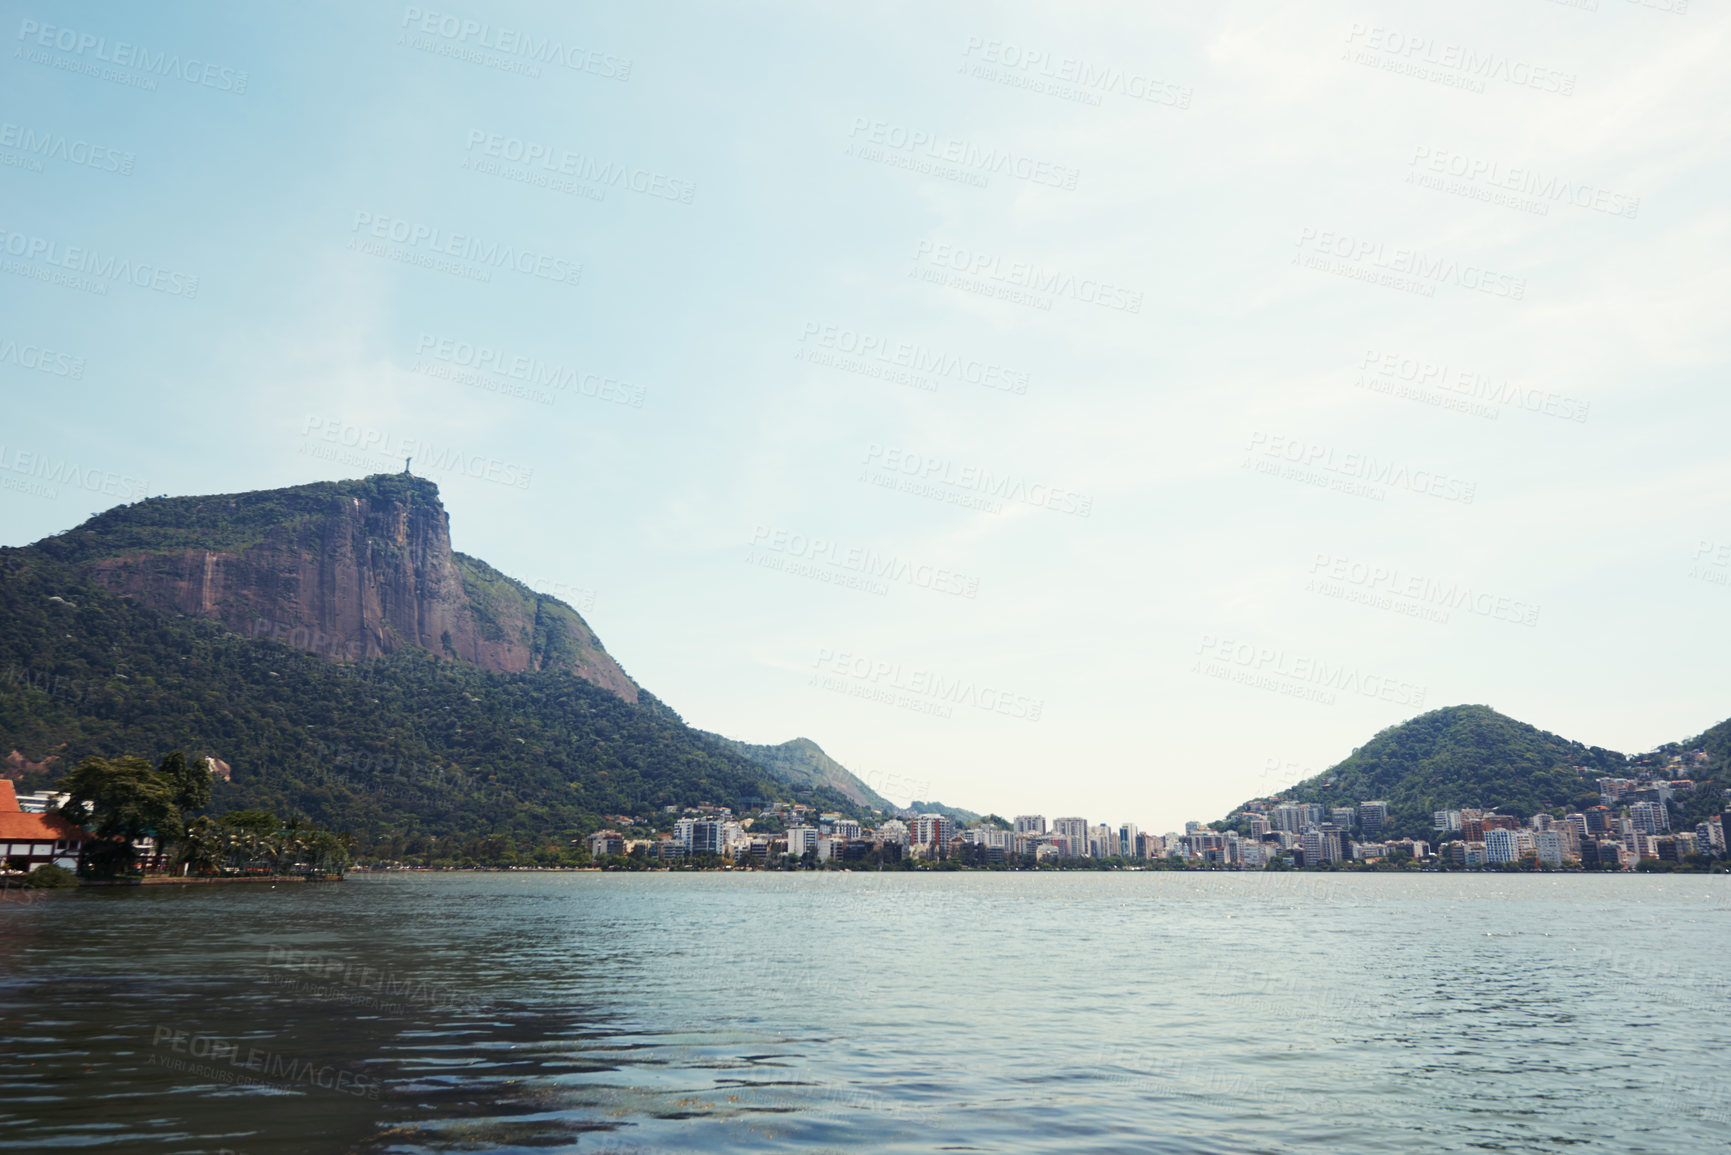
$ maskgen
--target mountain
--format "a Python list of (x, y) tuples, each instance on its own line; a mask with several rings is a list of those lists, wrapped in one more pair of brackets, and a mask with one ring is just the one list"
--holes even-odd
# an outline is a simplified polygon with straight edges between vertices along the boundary
[(789, 779), (695, 729), (625, 674), (576, 611), (450, 549), (447, 517), (431, 482), (388, 475), (256, 493), (146, 501), (108, 511), (77, 528), (27, 547), (0, 549), (0, 751), (17, 751), (4, 769), (37, 790), (88, 754), (213, 754), (230, 766), (228, 780), (214, 783), (213, 812), (256, 806), (373, 838), (490, 835), (518, 848), (592, 829), (617, 814), (659, 815), (662, 807), (778, 799), (859, 815), (857, 781), (845, 773)]
[(838, 762), (831, 758), (814, 742), (801, 737), (778, 745), (754, 745), (726, 738), (720, 735), (699, 731), (702, 736), (721, 747), (740, 754), (770, 773), (780, 782), (801, 789), (830, 789), (847, 797), (858, 806), (890, 812), (897, 808)]
[(934, 801), (912, 800), (907, 810), (920, 814), (941, 814), (961, 826), (970, 826), (979, 822), (983, 816), (973, 811), (953, 807)]
[(414, 647), (496, 673), (565, 670), (635, 702), (638, 690), (575, 610), (451, 549), (449, 521), (433, 482), (406, 475), (376, 475), (361, 480), (318, 483), (277, 490), (205, 497), (157, 498), (109, 509), (69, 532), (38, 542), (32, 550), (74, 568), (81, 577), (134, 601), (167, 611), (213, 618), (238, 634), (274, 638), (333, 659), (367, 659)]
[[(1382, 731), (1334, 767), (1273, 796), (1278, 800), (1348, 807), (1366, 799), (1389, 802), (1389, 830), (1396, 836), (1433, 839), (1432, 814), (1435, 810), (1474, 807), (1525, 817), (1539, 810), (1576, 810), (1598, 803), (1596, 777), (1626, 775), (1630, 763), (1624, 754), (1571, 741), (1507, 717), (1484, 705), (1463, 705), (1435, 710)], [(1226, 822), (1244, 826), (1242, 807)]]

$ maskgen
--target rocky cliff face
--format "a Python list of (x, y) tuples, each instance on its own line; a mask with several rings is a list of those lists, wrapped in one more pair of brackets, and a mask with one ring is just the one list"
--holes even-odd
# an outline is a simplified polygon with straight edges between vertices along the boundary
[(431, 481), (383, 474), (362, 481), (320, 484), (249, 494), (153, 500), (107, 512), (69, 533), (40, 544), (109, 589), (158, 608), (217, 619), (236, 632), (280, 641), (337, 660), (364, 660), (410, 646), (499, 673), (564, 669), (636, 702), (638, 689), (575, 611), (451, 549), (448, 516)]

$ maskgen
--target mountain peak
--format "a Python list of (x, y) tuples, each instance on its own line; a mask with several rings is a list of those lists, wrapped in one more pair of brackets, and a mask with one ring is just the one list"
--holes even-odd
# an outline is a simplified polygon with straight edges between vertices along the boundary
[(403, 473), (232, 494), (150, 499), (114, 508), (31, 548), (114, 592), (159, 609), (218, 619), (236, 633), (269, 638), (337, 660), (371, 659), (410, 646), (501, 674), (560, 668), (635, 702), (639, 691), (574, 609), (452, 549), (448, 517), (435, 482)]

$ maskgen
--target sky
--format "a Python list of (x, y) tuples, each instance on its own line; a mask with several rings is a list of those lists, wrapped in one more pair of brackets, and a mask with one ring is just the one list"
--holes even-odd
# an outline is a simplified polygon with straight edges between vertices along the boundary
[(1724, 658), (1731, 585), (1728, 365), (1730, 13), (1702, 0), (976, 4), (97, 4), (0, 2), (0, 544), (23, 545), (142, 496), (240, 492), (412, 468), (440, 485), (456, 548), (577, 606), (629, 673), (695, 725), (756, 743), (809, 737), (888, 797), (1177, 829), (1325, 769), (1382, 729), (1434, 708), (1477, 702), (1566, 737), (1633, 753), (1695, 735), (1731, 713)]

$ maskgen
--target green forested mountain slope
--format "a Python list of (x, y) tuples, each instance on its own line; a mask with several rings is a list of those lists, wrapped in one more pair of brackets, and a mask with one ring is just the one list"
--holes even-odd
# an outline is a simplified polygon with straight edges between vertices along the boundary
[(1374, 799), (1388, 801), (1390, 831), (1408, 837), (1433, 838), (1432, 813), (1441, 809), (1476, 807), (1525, 817), (1538, 810), (1577, 809), (1597, 803), (1596, 777), (1628, 772), (1624, 754), (1570, 741), (1503, 715), (1485, 705), (1463, 705), (1432, 711), (1380, 732), (1331, 769), (1278, 793), (1280, 800), (1339, 806)]
[[(827, 782), (788, 783), (747, 757), (687, 727), (671, 709), (630, 683), (636, 701), (551, 663), (521, 672), (497, 672), (410, 644), (382, 656), (347, 662), (232, 630), (214, 618), (153, 607), (89, 579), (81, 567), (99, 558), (158, 547), (174, 552), (216, 543), (236, 546), (282, 521), (267, 494), (257, 520), (191, 517), (190, 530), (160, 516), (143, 523), (123, 517), (31, 547), (0, 550), (0, 753), (19, 751), (18, 763), (48, 764), (48, 771), (25, 774), (21, 788), (39, 789), (87, 755), (136, 754), (152, 760), (173, 749), (216, 756), (232, 766), (232, 782), (217, 782), (212, 810), (258, 807), (370, 836), (390, 831), (440, 834), (494, 832), (525, 838), (586, 831), (611, 814), (647, 814), (667, 805), (738, 805), (741, 799), (782, 799), (856, 814), (862, 808)], [(481, 634), (488, 630), (490, 607), (520, 602), (520, 586), (475, 559), (453, 555)], [(535, 612), (571, 614), (541, 645), (555, 647), (582, 621), (562, 603)]]

